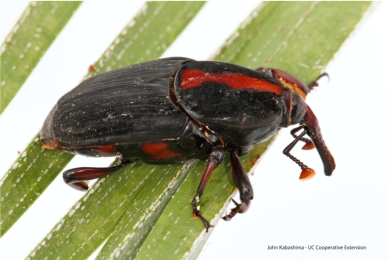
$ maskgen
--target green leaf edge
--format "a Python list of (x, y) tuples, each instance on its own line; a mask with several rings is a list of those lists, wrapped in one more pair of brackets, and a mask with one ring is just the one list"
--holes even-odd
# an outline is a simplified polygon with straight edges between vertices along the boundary
[[(312, 79), (314, 77), (312, 76), (307, 76), (307, 77)], [(273, 64), (270, 62), (271, 63), (268, 62), (265, 64), (269, 65), (267, 64)], [(293, 71), (293, 67), (292, 69), (287, 70), (289, 71)], [(282, 64), (280, 65), (284, 65), (286, 64)], [(317, 69), (320, 70), (320, 68)], [(238, 63), (240, 62), (235, 62)], [(300, 75), (302, 74), (301, 72)], [(207, 205), (208, 207), (208, 202)], [(189, 214), (190, 216), (190, 211)], [(314, 74), (313, 72), (312, 74)], [(209, 185), (211, 185), (210, 183)], [(366, 7), (367, 9), (367, 6)], [(217, 60), (217, 57), (216, 58)]]
[(39, 1), (30, 3), (10, 33), (1, 47), (0, 61), (1, 77), (0, 113), (1, 115), (19, 90), (27, 79), (40, 60), (58, 35), (78, 8), (82, 2), (67, 2)]

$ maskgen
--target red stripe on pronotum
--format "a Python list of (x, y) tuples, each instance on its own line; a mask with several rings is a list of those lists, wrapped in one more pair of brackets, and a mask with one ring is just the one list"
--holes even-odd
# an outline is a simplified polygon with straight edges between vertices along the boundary
[(201, 70), (191, 69), (187, 69), (182, 72), (181, 83), (182, 89), (186, 90), (192, 88), (197, 87), (206, 82), (217, 82), (225, 84), (232, 88), (237, 89), (253, 89), (259, 91), (273, 92), (278, 95), (280, 95), (282, 91), (282, 87), (276, 85), (272, 83), (256, 78), (245, 75), (234, 73), (227, 74), (217, 73), (207, 73)]

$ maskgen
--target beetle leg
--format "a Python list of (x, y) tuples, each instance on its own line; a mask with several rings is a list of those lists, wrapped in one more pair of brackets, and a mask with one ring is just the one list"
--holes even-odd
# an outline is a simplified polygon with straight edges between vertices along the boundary
[[(305, 142), (305, 145), (301, 148), (304, 150), (310, 150), (316, 147), (314, 146), (313, 142), (310, 139), (302, 137), (302, 138), (298, 139), (301, 141)], [(303, 128), (304, 128), (304, 126), (300, 126), (296, 128), (291, 130), (291, 135), (295, 138), (297, 138), (298, 137), (296, 133), (297, 132)]]
[(225, 152), (223, 148), (219, 147), (214, 147), (208, 157), (208, 162), (203, 174), (195, 196), (192, 200), (191, 202), (192, 206), (193, 216), (200, 219), (203, 223), (205, 227), (207, 232), (210, 227), (213, 227), (202, 215), (201, 211), (198, 209), (197, 204), (200, 198), (204, 191), (208, 181), (214, 169), (223, 161)]
[(291, 143), (284, 149), (283, 154), (284, 154), (301, 167), (302, 171), (299, 178), (301, 180), (306, 180), (310, 179), (315, 176), (315, 171), (307, 166), (295, 157), (294, 156), (290, 154), (290, 152), (296, 144), (296, 143), (302, 139), (305, 134), (307, 134), (307, 130), (305, 128), (304, 131), (298, 136), (297, 136), (295, 140)]
[(83, 167), (71, 169), (63, 172), (63, 178), (66, 184), (78, 190), (82, 191), (86, 191), (88, 188), (88, 180), (99, 178), (110, 174), (120, 169), (128, 164), (132, 162), (128, 160), (122, 160), (121, 164), (114, 166), (110, 167), (102, 168)]
[(230, 157), (232, 168), (232, 174), (235, 185), (238, 188), (240, 195), (241, 204), (239, 204), (234, 200), (232, 200), (236, 207), (231, 209), (231, 213), (221, 218), (227, 221), (231, 220), (237, 213), (245, 213), (249, 208), (251, 201), (253, 198), (253, 189), (249, 179), (241, 164), (236, 151), (230, 151)]
[(320, 75), (313, 81), (308, 84), (308, 87), (309, 91), (313, 89), (314, 87), (318, 86), (318, 85), (317, 81), (324, 76), (328, 77), (329, 80), (329, 75), (325, 72)]
[(316, 117), (313, 112), (308, 105), (304, 104), (306, 105), (306, 113), (303, 120), (303, 124), (305, 125), (305, 129), (308, 135), (314, 143), (323, 163), (325, 176), (326, 175), (331, 177), (332, 173), (336, 166), (334, 159), (331, 153), (327, 147), (323, 139), (317, 118)]

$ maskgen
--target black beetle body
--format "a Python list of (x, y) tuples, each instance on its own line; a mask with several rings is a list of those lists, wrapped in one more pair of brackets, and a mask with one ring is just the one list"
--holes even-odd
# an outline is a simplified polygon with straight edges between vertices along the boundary
[[(316, 117), (304, 101), (305, 96), (316, 83), (312, 83), (308, 86), (293, 76), (281, 70), (261, 68), (252, 70), (228, 63), (205, 61), (197, 61), (186, 58), (176, 57), (155, 60), (104, 73), (88, 79), (62, 97), (47, 117), (41, 132), (41, 139), (44, 148), (54, 149), (91, 156), (121, 156), (122, 165), (106, 168), (76, 168), (64, 172), (64, 181), (74, 188), (84, 190), (88, 188), (86, 181), (109, 174), (130, 162), (139, 159), (150, 164), (181, 163), (193, 158), (207, 160), (207, 166), (203, 174), (196, 196), (192, 200), (193, 214), (202, 220), (207, 230), (211, 225), (202, 216), (196, 205), (212, 172), (223, 159), (226, 151), (230, 151), (233, 179), (240, 193), (242, 204), (234, 202), (237, 206), (224, 219), (229, 220), (237, 213), (242, 213), (247, 210), (253, 197), (253, 190), (237, 156), (247, 153), (254, 144), (267, 140), (280, 128), (299, 123), (302, 125), (292, 131), (292, 135), (297, 138), (283, 152), (302, 168), (301, 179), (313, 177), (314, 171), (292, 156), (289, 152), (299, 140), (306, 142), (305, 149), (314, 148), (312, 143), (303, 136), (307, 133), (315, 145), (322, 159), (326, 176), (330, 175), (335, 168), (334, 159), (324, 143)], [(298, 137), (295, 133), (303, 128), (302, 132)]]

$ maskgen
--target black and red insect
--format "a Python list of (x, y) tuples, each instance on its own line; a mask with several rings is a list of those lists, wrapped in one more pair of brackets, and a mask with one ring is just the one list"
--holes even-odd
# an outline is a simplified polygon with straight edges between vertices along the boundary
[[(335, 162), (322, 137), (318, 122), (314, 114), (304, 100), (305, 96), (317, 82), (306, 85), (294, 76), (278, 69), (260, 68), (253, 70), (232, 64), (210, 61), (197, 61), (187, 58), (175, 57), (155, 60), (108, 72), (87, 79), (60, 99), (47, 117), (41, 132), (41, 140), (44, 148), (53, 149), (90, 156), (116, 156), (121, 158), (121, 165), (105, 168), (77, 168), (65, 171), (63, 177), (66, 183), (79, 190), (89, 189), (86, 181), (107, 175), (136, 160), (140, 160), (151, 164), (166, 164), (181, 163), (191, 159), (198, 159), (207, 161), (197, 192), (192, 201), (193, 215), (201, 219), (207, 229), (212, 226), (202, 215), (197, 206), (199, 200), (213, 171), (223, 161), (226, 151), (230, 154), (233, 180), (240, 193), (241, 203), (233, 202), (237, 205), (224, 219), (229, 220), (237, 214), (246, 212), (253, 197), (253, 189), (238, 157), (251, 150), (252, 146), (268, 139), (281, 128), (296, 124), (301, 124), (290, 132), (296, 139), (282, 151), (302, 168), (300, 179), (306, 179), (314, 176), (315, 172), (289, 153), (298, 141), (305, 141), (305, 149), (316, 148), (323, 162), (325, 175), (330, 176), (335, 168)], [(307, 134), (311, 139), (304, 138)]]

